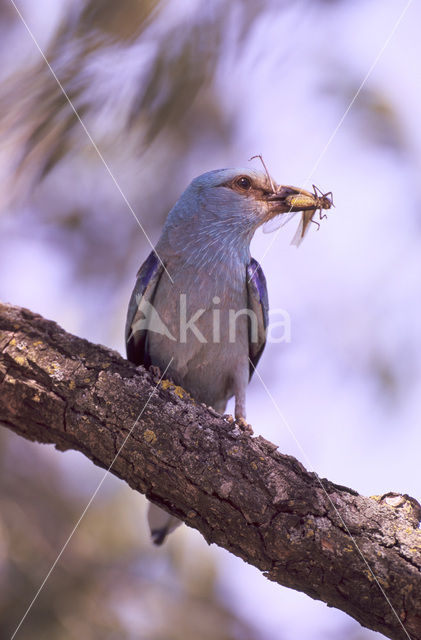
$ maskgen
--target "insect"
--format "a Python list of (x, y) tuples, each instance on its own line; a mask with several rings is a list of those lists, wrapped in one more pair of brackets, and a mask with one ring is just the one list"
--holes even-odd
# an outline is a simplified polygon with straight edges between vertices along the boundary
[(250, 159), (259, 158), (263, 166), (273, 193), (284, 196), (285, 204), (290, 207), (288, 212), (280, 215), (264, 224), (263, 231), (266, 233), (270, 233), (283, 226), (298, 212), (302, 212), (300, 223), (296, 233), (293, 238), (291, 244), (298, 246), (301, 242), (308, 230), (310, 223), (316, 224), (318, 230), (321, 224), (313, 218), (318, 210), (320, 221), (328, 216), (322, 211), (330, 209), (334, 205), (333, 200), (333, 195), (331, 191), (324, 193), (317, 187), (313, 184), (313, 193), (303, 189), (298, 195), (296, 189), (288, 186), (281, 186), (276, 189), (261, 154), (250, 157)]
[[(301, 222), (298, 229), (293, 239), (292, 243), (298, 245), (304, 237), (311, 222), (317, 226), (317, 231), (320, 227), (320, 223), (314, 219), (316, 212), (319, 212), (319, 220), (327, 218), (327, 214), (323, 212), (334, 206), (332, 191), (324, 193), (317, 187), (313, 183), (313, 193), (309, 192), (303, 190), (298, 196), (294, 195), (286, 196), (285, 201), (291, 208), (292, 214), (302, 210)], [(286, 219), (283, 223), (287, 223)]]

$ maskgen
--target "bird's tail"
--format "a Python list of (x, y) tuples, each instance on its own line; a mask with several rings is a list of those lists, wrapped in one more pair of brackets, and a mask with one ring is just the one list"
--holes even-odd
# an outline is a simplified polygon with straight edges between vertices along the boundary
[(148, 510), (148, 521), (153, 543), (160, 546), (165, 540), (168, 534), (183, 523), (177, 518), (169, 514), (154, 504), (150, 503)]

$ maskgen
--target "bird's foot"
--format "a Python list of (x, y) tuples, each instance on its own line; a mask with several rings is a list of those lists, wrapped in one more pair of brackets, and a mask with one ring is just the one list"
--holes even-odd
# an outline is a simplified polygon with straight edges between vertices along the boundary
[(236, 423), (244, 433), (251, 435), (255, 434), (254, 433), (251, 425), (246, 421), (244, 417), (240, 417), (235, 420)]

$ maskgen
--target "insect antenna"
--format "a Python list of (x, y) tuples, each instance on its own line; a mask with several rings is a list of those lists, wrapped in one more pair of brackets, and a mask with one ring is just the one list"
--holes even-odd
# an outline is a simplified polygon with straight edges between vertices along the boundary
[(317, 198), (321, 197), (323, 198), (326, 194), (323, 193), (320, 188), (313, 184), (312, 186), (313, 188), (314, 194)]
[(273, 193), (276, 193), (273, 182), (269, 173), (266, 165), (261, 154), (257, 154), (249, 158), (249, 161), (253, 160), (251, 159), (259, 158), (264, 168), (266, 175), (268, 179)]

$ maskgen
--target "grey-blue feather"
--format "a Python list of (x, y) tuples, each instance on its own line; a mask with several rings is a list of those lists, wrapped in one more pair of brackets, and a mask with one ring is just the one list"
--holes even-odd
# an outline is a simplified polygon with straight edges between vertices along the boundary
[(254, 312), (257, 319), (257, 341), (252, 340), (252, 336), (250, 335), (249, 347), (250, 369), (250, 378), (251, 378), (262, 354), (266, 343), (266, 335), (268, 323), (269, 306), (266, 279), (262, 269), (258, 262), (252, 257), (246, 272), (249, 308)]
[[(168, 367), (167, 376), (184, 388), (195, 398), (222, 413), (230, 397), (235, 396), (235, 418), (245, 420), (246, 387), (265, 346), (268, 317), (268, 300), (265, 277), (260, 266), (250, 255), (250, 242), (255, 231), (261, 224), (289, 209), (281, 199), (276, 197), (277, 189), (266, 174), (248, 169), (224, 169), (206, 173), (193, 180), (169, 214), (157, 246), (139, 270), (135, 287), (129, 305), (126, 328), (127, 356), (133, 363), (158, 366), (162, 371)], [(162, 542), (175, 523), (165, 514), (160, 527), (154, 511), (149, 517), (155, 542)]]
[(141, 324), (148, 315), (142, 312), (142, 306), (141, 302), (146, 300), (153, 305), (153, 299), (157, 285), (164, 269), (162, 264), (154, 251), (152, 251), (137, 273), (137, 280), (129, 302), (126, 324), (125, 337), (127, 356), (128, 360), (138, 365), (143, 365), (147, 367), (151, 365), (147, 344), (147, 340), (148, 332), (144, 326), (138, 327), (138, 320)]

